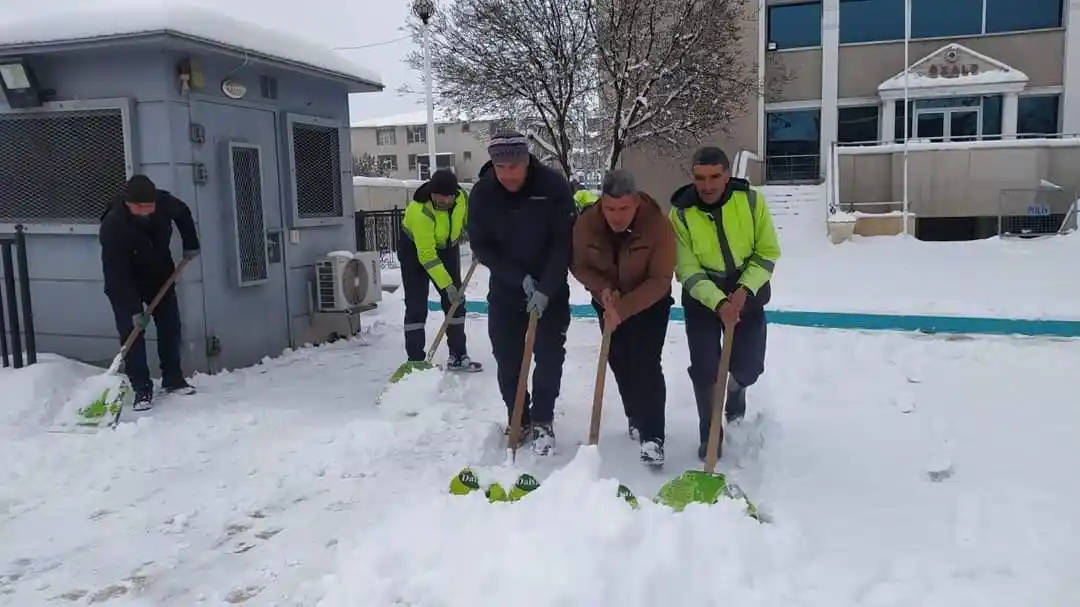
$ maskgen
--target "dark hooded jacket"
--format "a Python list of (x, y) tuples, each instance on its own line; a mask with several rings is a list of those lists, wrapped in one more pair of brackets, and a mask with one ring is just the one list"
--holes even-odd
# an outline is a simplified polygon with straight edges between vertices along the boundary
[(200, 244), (191, 211), (187, 205), (167, 191), (158, 189), (155, 212), (146, 218), (135, 217), (127, 208), (121, 195), (102, 215), (99, 236), (105, 291), (115, 305), (128, 308), (133, 315), (142, 311), (142, 293), (158, 290), (175, 269), (170, 247), (174, 222), (179, 232), (184, 251), (200, 250)]
[(568, 183), (562, 175), (530, 155), (527, 178), (520, 192), (510, 192), (502, 186), (493, 170), (482, 170), (482, 176), (470, 191), (468, 233), (472, 252), (490, 271), (490, 293), (523, 293), (522, 284), (526, 274), (538, 280), (538, 290), (550, 298), (568, 293), (568, 272), (571, 256), (572, 231), (577, 212)]

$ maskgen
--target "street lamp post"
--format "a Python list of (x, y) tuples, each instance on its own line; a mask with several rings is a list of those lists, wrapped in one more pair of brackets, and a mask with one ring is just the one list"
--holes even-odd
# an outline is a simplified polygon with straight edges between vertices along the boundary
[(435, 12), (435, 5), (434, 0), (414, 0), (412, 6), (414, 13), (422, 20), (423, 27), (424, 74), (426, 93), (427, 119), (427, 138), (429, 166), (429, 177), (437, 169), (436, 155), (433, 92), (429, 23)]

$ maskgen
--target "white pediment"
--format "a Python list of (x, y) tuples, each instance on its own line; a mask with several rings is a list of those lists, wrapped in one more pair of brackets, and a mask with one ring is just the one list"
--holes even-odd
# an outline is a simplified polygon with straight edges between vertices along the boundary
[(885, 81), (878, 86), (879, 95), (884, 99), (895, 99), (904, 97), (905, 81), (910, 98), (921, 98), (954, 95), (970, 95), (1015, 92), (1023, 90), (1029, 80), (1025, 73), (1002, 62), (977, 52), (957, 43), (950, 43), (913, 63), (906, 78), (904, 70)]

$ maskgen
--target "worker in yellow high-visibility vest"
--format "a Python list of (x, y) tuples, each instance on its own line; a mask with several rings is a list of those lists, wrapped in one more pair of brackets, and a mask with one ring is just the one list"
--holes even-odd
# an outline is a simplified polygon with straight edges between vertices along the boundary
[[(465, 234), (468, 211), (468, 199), (453, 172), (447, 169), (441, 169), (434, 172), (429, 180), (417, 189), (412, 200), (405, 208), (397, 255), (400, 262), (405, 304), (404, 332), (406, 352), (410, 362), (425, 361), (425, 340), (429, 283), (433, 284), (439, 292), (443, 311), (447, 313), (454, 302), (464, 298), (464, 288), (461, 282), (460, 241)], [(450, 356), (446, 366), (448, 370), (473, 372), (481, 370), (481, 364), (470, 359), (466, 351), (465, 318), (466, 307), (461, 303), (447, 325), (446, 336)]]
[(776, 231), (765, 198), (744, 179), (732, 178), (729, 158), (720, 148), (709, 146), (696, 150), (692, 162), (693, 183), (681, 187), (672, 195), (669, 216), (675, 231), (677, 244), (675, 274), (682, 287), (682, 300), (690, 357), (689, 373), (695, 393), (699, 414), (699, 456), (704, 460), (711, 416), (713, 387), (716, 383), (724, 328), (734, 327), (726, 411), (728, 421), (736, 421), (745, 415), (746, 405), (745, 390), (763, 374), (766, 346), (766, 318), (764, 308), (771, 296), (770, 282), (775, 265), (781, 254)]

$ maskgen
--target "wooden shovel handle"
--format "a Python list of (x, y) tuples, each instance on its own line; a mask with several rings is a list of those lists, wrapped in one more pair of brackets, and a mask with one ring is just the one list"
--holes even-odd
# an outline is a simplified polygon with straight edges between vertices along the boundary
[(479, 264), (479, 260), (474, 256), (469, 269), (462, 283), (461, 289), (459, 293), (459, 299), (452, 303), (443, 320), (426, 355), (426, 362), (430, 363), (438, 349), (451, 321), (459, 306), (464, 303), (466, 290), (471, 281), (473, 275)]
[(721, 356), (712, 399), (712, 410), (705, 462), (704, 471), (709, 474), (714, 474), (717, 462), (719, 447), (724, 437), (726, 421), (727, 390), (734, 337), (735, 326), (724, 324)]
[(521, 441), (521, 425), (524, 409), (525, 398), (532, 364), (532, 359), (536, 336), (539, 314), (534, 312), (530, 313), (523, 352), (510, 428), (509, 447), (512, 452), (512, 459), (516, 460), (516, 453)]
[[(163, 298), (165, 294), (173, 285), (190, 260), (184, 257), (179, 263), (152, 300), (144, 312), (147, 315), (151, 315)], [(122, 346), (120, 358), (125, 358), (128, 352), (142, 331), (142, 327), (137, 324), (129, 334)]]
[(610, 326), (604, 330), (597, 366), (590, 427), (588, 439), (588, 445), (594, 445), (598, 443), (602, 410), (602, 404), (605, 386), (607, 366), (609, 355), (612, 330)]

